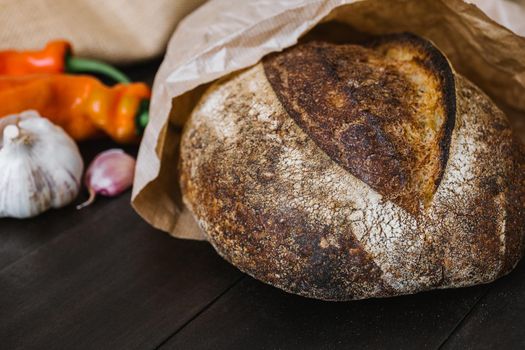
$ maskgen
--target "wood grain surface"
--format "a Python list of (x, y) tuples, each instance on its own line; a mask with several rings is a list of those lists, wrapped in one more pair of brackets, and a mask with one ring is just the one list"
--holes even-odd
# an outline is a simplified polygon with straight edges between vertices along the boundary
[[(525, 349), (525, 263), (520, 263), (514, 272), (492, 284), (462, 289), (437, 291), (402, 297), (339, 303), (323, 302), (288, 294), (244, 275), (221, 259), (207, 243), (174, 239), (148, 225), (131, 209), (129, 193), (114, 199), (100, 199), (91, 207), (77, 212), (72, 206), (50, 212), (31, 220), (0, 219), (0, 349), (349, 349)], [(141, 66), (127, 68), (133, 78), (151, 82), (159, 62), (155, 61)], [(84, 157), (87, 162), (98, 152), (114, 145), (106, 140), (81, 144)], [(138, 150), (132, 146), (128, 151), (134, 153)]]

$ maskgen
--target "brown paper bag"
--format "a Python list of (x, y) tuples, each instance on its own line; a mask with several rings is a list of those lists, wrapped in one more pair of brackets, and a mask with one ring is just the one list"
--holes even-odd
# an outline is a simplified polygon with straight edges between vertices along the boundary
[[(132, 199), (133, 206), (142, 217), (154, 226), (182, 238), (202, 239), (203, 236), (188, 210), (182, 205), (177, 172), (177, 157), (180, 132), (192, 109), (210, 82), (229, 73), (253, 65), (268, 53), (281, 50), (294, 44), (307, 33), (316, 28), (317, 34), (347, 38), (359, 32), (376, 35), (397, 32), (409, 31), (430, 39), (446, 53), (455, 69), (482, 88), (510, 117), (518, 133), (524, 136), (525, 88), (525, 38), (518, 36), (490, 19), (476, 7), (458, 0), (365, 0), (357, 1), (345, 0), (311, 1), (289, 0), (277, 2), (219, 1), (207, 3), (185, 19), (171, 38), (166, 56), (155, 80), (151, 110), (151, 121), (146, 130), (140, 149)], [(320, 24), (335, 21), (354, 27), (355, 31), (331, 29), (320, 30)]]

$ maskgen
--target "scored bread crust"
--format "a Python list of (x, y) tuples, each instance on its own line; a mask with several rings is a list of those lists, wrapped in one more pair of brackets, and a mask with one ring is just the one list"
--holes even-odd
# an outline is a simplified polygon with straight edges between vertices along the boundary
[[(523, 178), (524, 157), (504, 115), (481, 90), (453, 71), (454, 84), (455, 119), (448, 143), (448, 159), (440, 171), (438, 183), (427, 203), (414, 212), (406, 203), (392, 198), (385, 188), (374, 188), (323, 148), (316, 133), (297, 122), (269, 80), (268, 69), (260, 63), (251, 68), (218, 81), (210, 87), (194, 110), (185, 128), (181, 142), (180, 181), (184, 200), (210, 242), (220, 255), (243, 271), (263, 281), (293, 293), (326, 300), (346, 300), (399, 295), (437, 288), (457, 287), (489, 282), (507, 273), (516, 265), (523, 253), (525, 186)], [(381, 51), (386, 45), (413, 50), (410, 45), (387, 40), (365, 50)], [(385, 137), (396, 137), (395, 132), (381, 129)], [(378, 167), (379, 177), (391, 174)], [(433, 141), (441, 143), (445, 134)], [(352, 152), (352, 144), (345, 151)], [(349, 65), (353, 55), (348, 55)]]
[(282, 53), (272, 54), (264, 59), (264, 67), (267, 78), (286, 111), (296, 122), (331, 158), (384, 196), (414, 214), (429, 203), (441, 179), (448, 157), (448, 149), (455, 118), (454, 77), (445, 57), (428, 42), (410, 34), (386, 36), (375, 43), (372, 50), (356, 45), (337, 45), (321, 42), (295, 46)]

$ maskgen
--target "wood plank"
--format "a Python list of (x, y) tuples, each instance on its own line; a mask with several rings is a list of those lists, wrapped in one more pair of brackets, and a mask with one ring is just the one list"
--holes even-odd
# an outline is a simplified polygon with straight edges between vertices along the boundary
[(295, 296), (263, 284), (251, 278), (245, 278), (208, 309), (169, 339), (160, 349), (299, 349), (437, 349), (481, 296), (485, 293), (487, 286), (480, 286), (469, 288), (436, 291), (407, 296), (385, 299), (376, 299), (339, 303), (318, 301)]
[[(128, 194), (116, 199), (98, 201), (96, 210), (88, 208), (79, 212), (63, 212), (65, 223), (40, 221), (44, 234), (53, 235), (53, 230), (61, 230), (60, 235), (0, 271), (0, 337), (3, 349), (116, 349), (146, 349), (155, 347), (240, 278), (240, 272), (222, 260), (207, 243), (174, 239), (150, 227), (130, 207)], [(75, 225), (74, 220), (82, 216), (81, 224)], [(31, 227), (38, 226), (36, 221)]]
[(523, 260), (512, 273), (494, 283), (488, 292), (465, 319), (444, 345), (443, 349), (525, 349), (525, 263)]

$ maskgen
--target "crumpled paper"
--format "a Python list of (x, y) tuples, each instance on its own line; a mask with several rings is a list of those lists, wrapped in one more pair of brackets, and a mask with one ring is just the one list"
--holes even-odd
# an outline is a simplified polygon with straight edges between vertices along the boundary
[(511, 30), (518, 35), (525, 36), (525, 0), (468, 0), (477, 6), (487, 14), (491, 18), (500, 24)]
[[(398, 32), (409, 31), (430, 39), (446, 54), (455, 69), (483, 89), (509, 116), (518, 134), (525, 136), (525, 38), (519, 36), (492, 20), (475, 6), (459, 0), (336, 0), (312, 1), (297, 0), (267, 1), (220, 0), (207, 3), (182, 21), (170, 40), (165, 58), (156, 76), (150, 113), (151, 117), (140, 148), (131, 203), (138, 213), (153, 226), (180, 238), (205, 239), (189, 211), (182, 204), (177, 171), (179, 142), (181, 130), (190, 113), (209, 83), (222, 76), (255, 64), (266, 54), (289, 47), (314, 29), (320, 37), (333, 36), (350, 39), (358, 32), (376, 35)], [(355, 31), (327, 25), (334, 21), (351, 26)]]

